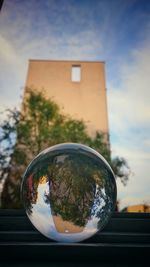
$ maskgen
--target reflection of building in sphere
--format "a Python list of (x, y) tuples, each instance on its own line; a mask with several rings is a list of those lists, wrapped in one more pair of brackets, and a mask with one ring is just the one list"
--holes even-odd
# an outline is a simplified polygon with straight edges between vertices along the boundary
[[(66, 241), (70, 242), (81, 241), (89, 237), (104, 227), (113, 211), (115, 207), (116, 195), (116, 188), (115, 179), (112, 170), (102, 157), (94, 150), (86, 146), (78, 144), (67, 143), (54, 146), (40, 153), (30, 164), (25, 173), (22, 186), (22, 195), (27, 213), (32, 222), (37, 228), (41, 232), (48, 237), (60, 241)], [(43, 220), (46, 223), (43, 225)]]
[(71, 222), (65, 221), (59, 216), (53, 216), (54, 223), (56, 228), (58, 232), (63, 233), (69, 233), (67, 234), (74, 233), (78, 233), (83, 231), (84, 227), (78, 226), (74, 224)]

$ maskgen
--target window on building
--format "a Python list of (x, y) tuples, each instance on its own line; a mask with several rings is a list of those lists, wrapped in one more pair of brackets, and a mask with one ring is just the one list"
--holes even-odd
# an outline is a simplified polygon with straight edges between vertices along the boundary
[(79, 65), (73, 65), (72, 67), (71, 78), (72, 82), (80, 82), (81, 78), (81, 66)]

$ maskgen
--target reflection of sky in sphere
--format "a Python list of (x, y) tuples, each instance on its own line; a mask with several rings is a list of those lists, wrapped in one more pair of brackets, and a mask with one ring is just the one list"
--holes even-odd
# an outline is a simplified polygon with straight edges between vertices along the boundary
[(116, 195), (116, 186), (114, 176), (111, 169), (106, 161), (94, 150), (86, 146), (77, 144), (60, 144), (52, 147), (41, 152), (29, 165), (24, 175), (22, 187), (22, 195), (27, 214), (34, 226), (44, 235), (49, 238), (62, 242), (77, 242), (82, 241), (90, 237), (103, 228), (106, 224), (115, 207)]

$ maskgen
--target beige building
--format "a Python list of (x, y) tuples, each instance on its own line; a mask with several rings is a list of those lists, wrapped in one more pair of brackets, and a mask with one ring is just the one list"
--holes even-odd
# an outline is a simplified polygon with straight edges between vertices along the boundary
[(60, 107), (64, 113), (69, 115), (74, 118), (84, 120), (87, 126), (88, 133), (92, 136), (94, 135), (96, 131), (100, 131), (104, 132), (108, 135), (108, 126), (107, 105), (106, 96), (105, 73), (105, 62), (72, 61), (64, 61), (42, 60), (30, 60), (29, 63), (27, 78), (26, 83), (26, 87), (32, 88), (36, 90), (44, 90), (47, 97), (52, 98)]
[(136, 205), (128, 206), (126, 211), (129, 212), (143, 212), (150, 213), (150, 206), (145, 204), (138, 204), (140, 205)]

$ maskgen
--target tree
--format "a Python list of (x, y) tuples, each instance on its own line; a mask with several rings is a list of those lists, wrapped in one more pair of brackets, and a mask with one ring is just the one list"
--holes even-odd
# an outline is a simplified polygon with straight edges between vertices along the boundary
[(40, 92), (38, 93), (28, 88), (27, 94), (23, 103), (22, 111), (20, 112), (16, 109), (7, 111), (8, 115), (0, 127), (0, 169), (1, 181), (4, 181), (4, 185), (1, 198), (2, 203), (2, 207), (13, 208), (21, 208), (20, 193), (20, 187), (21, 177), (30, 161), (42, 150), (48, 147), (59, 143), (68, 142), (75, 142), (85, 144), (95, 149), (102, 154), (112, 167), (117, 177), (120, 177), (122, 182), (126, 185), (130, 172), (127, 162), (122, 158), (118, 157), (114, 159), (111, 159), (110, 150), (105, 140), (105, 134), (98, 131), (93, 139), (87, 134), (85, 123), (81, 120), (77, 120), (65, 115), (61, 114), (59, 107), (53, 100), (45, 98), (44, 94)]

